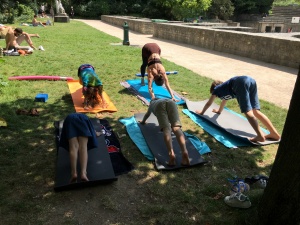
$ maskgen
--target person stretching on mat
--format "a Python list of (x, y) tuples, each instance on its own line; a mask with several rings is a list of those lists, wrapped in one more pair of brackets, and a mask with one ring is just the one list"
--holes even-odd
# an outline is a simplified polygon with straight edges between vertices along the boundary
[[(208, 101), (205, 105), (202, 110), (196, 110), (196, 114), (204, 115), (205, 111), (210, 107), (216, 97), (222, 99), (219, 109), (214, 109), (212, 110), (214, 113), (221, 114), (226, 104), (227, 100), (231, 99), (236, 98), (240, 107), (242, 113), (244, 113), (248, 121), (255, 131), (257, 136), (248, 140), (255, 142), (263, 142), (267, 139), (280, 140), (280, 136), (270, 120), (260, 110), (260, 105), (258, 97), (256, 81), (252, 78), (248, 76), (236, 76), (224, 82), (218, 81), (213, 81), (210, 90), (211, 96)], [(257, 119), (263, 123), (269, 131), (271, 133), (265, 136), (259, 126)]]
[(171, 132), (173, 131), (179, 144), (181, 150), (182, 156), (181, 166), (186, 166), (190, 165), (189, 157), (185, 141), (185, 137), (181, 129), (181, 124), (176, 103), (170, 99), (158, 99), (156, 98), (151, 100), (148, 110), (144, 116), (140, 124), (146, 124), (146, 121), (149, 117), (152, 112), (157, 118), (160, 129), (163, 131), (164, 139), (167, 149), (168, 149), (169, 159), (168, 166), (176, 166), (176, 160), (173, 148), (172, 141)]
[(78, 69), (78, 75), (80, 84), (83, 85), (82, 92), (84, 96), (84, 101), (83, 105), (86, 110), (92, 107), (92, 108), (96, 105), (100, 103), (100, 101), (97, 94), (98, 93), (101, 99), (101, 107), (106, 109), (107, 105), (108, 105), (103, 96), (103, 85), (100, 79), (96, 73), (95, 74), (95, 70), (93, 66), (89, 64), (82, 64)]
[(87, 174), (88, 150), (98, 147), (98, 143), (96, 137), (101, 135), (101, 133), (95, 131), (93, 126), (91, 122), (88, 117), (84, 114), (76, 113), (72, 113), (67, 116), (64, 121), (61, 135), (59, 143), (59, 146), (64, 148), (69, 151), (71, 168), (71, 176), (70, 183), (77, 182), (77, 159), (79, 154), (80, 169), (81, 167), (80, 175), (81, 181), (89, 181)]
[(142, 56), (143, 64), (142, 64), (140, 69), (141, 73), (141, 85), (145, 85), (144, 81), (145, 71), (147, 66), (148, 80), (148, 88), (151, 99), (154, 99), (155, 97), (152, 87), (153, 80), (154, 80), (155, 84), (159, 86), (165, 85), (167, 89), (170, 94), (173, 101), (176, 101), (172, 92), (165, 69), (160, 59), (161, 50), (159, 46), (155, 43), (148, 43), (143, 46), (142, 51)]

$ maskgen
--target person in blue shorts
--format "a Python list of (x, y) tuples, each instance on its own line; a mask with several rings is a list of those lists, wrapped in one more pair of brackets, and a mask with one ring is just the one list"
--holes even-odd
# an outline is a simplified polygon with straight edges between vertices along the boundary
[(157, 118), (159, 126), (164, 136), (164, 140), (168, 150), (169, 155), (169, 159), (168, 166), (175, 166), (176, 160), (172, 144), (171, 130), (174, 133), (181, 149), (182, 157), (181, 165), (186, 166), (190, 165), (189, 157), (188, 152), (186, 146), (185, 137), (181, 129), (181, 124), (176, 103), (170, 99), (162, 99), (164, 98), (158, 99), (156, 98), (151, 100), (148, 110), (144, 116), (140, 124), (146, 124), (146, 121), (149, 117), (152, 112)]
[[(107, 103), (103, 96), (103, 86), (102, 82), (98, 76), (95, 72), (95, 70), (93, 66), (89, 64), (82, 64), (78, 69), (78, 75), (80, 84), (83, 85), (82, 92), (84, 96), (84, 101), (83, 106), (84, 104), (84, 109), (89, 109), (91, 106), (92, 108), (96, 105), (99, 104), (102, 106), (100, 107), (106, 108), (107, 107)], [(99, 93), (100, 99), (99, 101), (98, 95)], [(101, 100), (101, 104), (100, 104), (100, 100)]]
[(71, 168), (71, 176), (70, 183), (73, 183), (77, 181), (77, 159), (79, 154), (79, 159), (81, 170), (80, 175), (81, 181), (89, 181), (87, 174), (88, 150), (98, 147), (98, 142), (96, 137), (101, 135), (101, 133), (95, 131), (93, 126), (91, 122), (88, 117), (84, 114), (76, 113), (71, 113), (66, 117), (64, 121), (59, 143), (59, 146), (69, 151)]
[[(250, 141), (255, 142), (263, 142), (267, 139), (280, 140), (280, 136), (276, 129), (266, 115), (263, 114), (260, 110), (260, 105), (258, 97), (256, 81), (252, 78), (248, 76), (236, 76), (224, 82), (218, 81), (214, 81), (211, 86), (210, 90), (211, 96), (208, 101), (205, 105), (202, 110), (196, 110), (197, 114), (203, 115), (205, 112), (211, 105), (214, 101), (216, 97), (222, 99), (219, 109), (214, 109), (212, 110), (214, 113), (221, 114), (226, 104), (227, 100), (231, 99), (236, 98), (240, 107), (242, 113), (244, 113), (248, 121), (255, 131), (257, 135), (256, 137), (250, 139)], [(265, 125), (271, 134), (265, 135), (260, 128), (257, 120), (261, 121), (263, 125)]]

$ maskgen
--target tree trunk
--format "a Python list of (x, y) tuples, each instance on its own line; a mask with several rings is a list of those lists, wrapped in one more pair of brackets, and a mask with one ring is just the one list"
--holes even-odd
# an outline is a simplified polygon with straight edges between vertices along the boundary
[(259, 218), (263, 225), (300, 225), (300, 66), (292, 97), (281, 139), (269, 179), (268, 183), (261, 200), (258, 209)]

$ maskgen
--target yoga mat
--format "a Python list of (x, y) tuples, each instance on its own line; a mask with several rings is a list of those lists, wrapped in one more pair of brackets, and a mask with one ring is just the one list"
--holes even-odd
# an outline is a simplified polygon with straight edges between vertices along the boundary
[[(133, 80), (127, 80), (119, 83), (126, 88), (139, 98), (145, 105), (149, 105), (151, 100), (150, 93), (149, 95), (148, 88), (148, 82), (149, 81), (145, 80), (145, 85), (143, 86), (142, 87), (140, 79), (137, 79)], [(171, 98), (171, 97), (168, 91), (165, 86), (158, 86), (153, 82), (152, 88), (156, 98)], [(173, 90), (172, 90), (175, 98), (179, 101), (175, 103), (177, 104), (184, 104), (185, 102), (185, 98), (177, 93)]]
[[(154, 161), (154, 157), (148, 146), (136, 120), (135, 120), (134, 116), (133, 116), (129, 118), (125, 118), (118, 120), (124, 125), (125, 125), (127, 132), (132, 140), (141, 152), (148, 160), (153, 161)], [(200, 141), (197, 137), (186, 132), (183, 132), (186, 136), (192, 143), (197, 150), (201, 155), (211, 152), (209, 147), (205, 143)]]
[(57, 76), (38, 75), (33, 75), (31, 76), (15, 76), (9, 77), (9, 80), (48, 80), (52, 81), (53, 80), (59, 80), (66, 81), (75, 80), (71, 77)]
[[(166, 71), (166, 75), (174, 74), (178, 74), (178, 71)], [(135, 75), (139, 77), (141, 77), (141, 73), (136, 73)], [(145, 76), (148, 76), (148, 73), (145, 73)]]
[[(134, 169), (134, 167), (125, 157), (122, 152), (120, 143), (118, 139), (108, 121), (104, 119), (100, 119), (100, 124), (102, 132), (104, 135), (105, 140), (108, 150), (109, 154), (115, 174), (116, 175), (126, 174), (127, 173)], [(95, 123), (98, 119), (95, 118), (91, 118), (92, 123), (95, 124)]]
[[(264, 142), (252, 142), (247, 139), (257, 136), (254, 130), (246, 118), (239, 114), (231, 110), (224, 108), (221, 114), (212, 113), (212, 109), (218, 109), (219, 107), (217, 104), (213, 103), (207, 110), (204, 115), (199, 115), (194, 112), (197, 110), (201, 110), (204, 106), (208, 100), (201, 101), (197, 102), (186, 100), (186, 104), (190, 112), (193, 112), (195, 117), (191, 116), (186, 111), (182, 111), (186, 114), (195, 122), (219, 141), (228, 147), (252, 146), (253, 145), (266, 145), (275, 143), (279, 143), (279, 141), (275, 141), (268, 139)], [(266, 129), (261, 128), (264, 133), (267, 134), (269, 133)], [(231, 135), (223, 135), (225, 131)], [(226, 140), (233, 145), (226, 144)], [(205, 119), (203, 120), (197, 120), (197, 118)], [(204, 120), (209, 123), (203, 123)], [(229, 140), (225, 138), (228, 136)], [(223, 136), (224, 140), (221, 140)], [(232, 140), (229, 138), (233, 138)]]
[(93, 108), (86, 110), (83, 108), (83, 104), (84, 98), (82, 92), (82, 86), (79, 82), (78, 80), (67, 81), (72, 98), (74, 106), (76, 112), (90, 113), (94, 113), (106, 111), (111, 112), (115, 112), (118, 110), (110, 99), (108, 95), (103, 90), (103, 96), (106, 101), (108, 104), (107, 108), (103, 108), (98, 105), (97, 105)]
[[(176, 166), (171, 167), (167, 165), (169, 158), (168, 151), (164, 141), (163, 134), (160, 130), (156, 117), (152, 113), (147, 120), (147, 122), (144, 126), (139, 123), (137, 123), (145, 139), (147, 144), (155, 159), (155, 166), (157, 170), (172, 170), (180, 168), (185, 168), (206, 163), (206, 161), (202, 158), (200, 154), (191, 142), (186, 137), (186, 144), (189, 155), (190, 162), (191, 166), (181, 166), (181, 151), (178, 143), (174, 134), (172, 132), (172, 142), (174, 151), (176, 158)], [(140, 113), (134, 115), (136, 121), (139, 121), (143, 119), (144, 113)]]
[[(87, 173), (89, 180), (88, 182), (80, 182), (80, 171), (79, 156), (78, 159), (77, 168), (78, 178), (78, 182), (70, 184), (71, 171), (70, 162), (69, 152), (65, 149), (59, 146), (57, 150), (56, 173), (54, 191), (62, 191), (77, 188), (91, 186), (98, 184), (108, 183), (117, 180), (108, 151), (104, 135), (103, 134), (97, 138), (98, 142), (98, 148), (92, 149), (88, 151), (88, 156)], [(61, 130), (63, 125), (63, 121), (59, 121), (61, 122), (56, 122), (56, 142), (58, 147)], [(95, 130), (99, 132), (102, 130), (100, 124), (100, 120), (91, 120), (94, 126)]]

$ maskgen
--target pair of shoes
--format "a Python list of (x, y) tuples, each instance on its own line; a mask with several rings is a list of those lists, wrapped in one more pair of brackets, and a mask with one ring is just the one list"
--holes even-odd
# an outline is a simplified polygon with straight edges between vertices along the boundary
[(29, 115), (34, 116), (39, 116), (39, 111), (38, 113), (37, 109), (34, 108), (30, 109), (29, 114)]
[(228, 181), (232, 183), (232, 186), (230, 190), (230, 195), (237, 193), (244, 193), (249, 191), (250, 189), (250, 188), (249, 184), (244, 182), (244, 180), (238, 178), (233, 180), (228, 179)]
[(26, 115), (35, 116), (39, 116), (39, 111), (38, 113), (37, 109), (33, 108), (29, 110), (29, 111), (25, 109), (17, 109), (16, 112), (17, 115)]
[(224, 199), (225, 204), (227, 204), (229, 206), (237, 208), (243, 208), (245, 209), (251, 207), (251, 203), (248, 197), (245, 195), (241, 193), (235, 193), (235, 194), (228, 196), (227, 195)]
[(43, 47), (44, 46), (39, 46), (39, 50), (44, 51), (45, 51)]
[(254, 185), (256, 186), (263, 189), (266, 188), (266, 187), (269, 177), (262, 175), (257, 175), (250, 177), (246, 177), (245, 180), (245, 182), (249, 184), (250, 185), (256, 184)]

